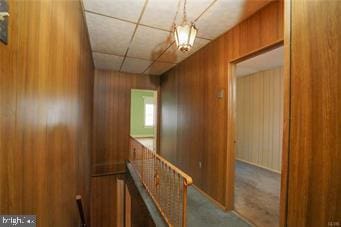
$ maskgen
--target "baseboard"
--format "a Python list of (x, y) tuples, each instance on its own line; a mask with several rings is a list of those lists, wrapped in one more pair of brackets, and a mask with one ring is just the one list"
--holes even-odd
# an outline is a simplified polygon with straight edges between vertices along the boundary
[(281, 174), (281, 172), (277, 170), (272, 169), (267, 167), (265, 167), (261, 165), (247, 161), (240, 159), (236, 158), (236, 160), (246, 163), (251, 165), (256, 166), (263, 169), (279, 174)]
[(237, 211), (236, 210), (232, 210), (232, 214), (233, 213), (248, 224), (248, 225), (253, 226), (257, 226), (249, 220), (243, 216)]
[(205, 192), (202, 190), (197, 186), (193, 184), (190, 186), (192, 186), (207, 198), (218, 207), (223, 210), (226, 211), (226, 207), (216, 200), (209, 195)]
[(131, 135), (131, 137), (136, 138), (155, 138), (155, 136), (153, 135)]
[(117, 175), (121, 175), (126, 173), (126, 171), (118, 171), (116, 172), (110, 172), (104, 173), (92, 174), (91, 177), (101, 177), (106, 176)]
[(107, 174), (120, 173), (125, 172), (126, 168), (126, 166), (125, 162), (117, 162), (113, 163), (107, 163), (93, 164), (92, 166), (92, 170), (91, 174), (92, 176), (103, 175)]

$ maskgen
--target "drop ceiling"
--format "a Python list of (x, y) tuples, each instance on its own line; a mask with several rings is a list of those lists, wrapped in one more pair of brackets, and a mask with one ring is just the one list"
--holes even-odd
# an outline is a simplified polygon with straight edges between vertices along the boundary
[(236, 69), (236, 73), (237, 77), (240, 77), (252, 74), (258, 72), (267, 70), (279, 67), (284, 65), (284, 51), (283, 47), (278, 47), (280, 48), (277, 48), (262, 54), (256, 56), (241, 62), (237, 64)]
[(159, 75), (165, 72), (194, 53), (214, 39), (231, 28), (235, 25), (261, 8), (272, 0), (187, 0), (187, 15), (189, 20), (194, 21), (199, 30), (197, 38), (191, 51), (187, 53), (183, 53), (177, 50), (173, 36), (172, 29), (174, 22), (180, 22), (183, 14), (182, 13), (183, 0), (83, 0), (83, 4), (91, 45), (95, 67), (99, 69), (105, 69), (124, 72), (143, 74)]

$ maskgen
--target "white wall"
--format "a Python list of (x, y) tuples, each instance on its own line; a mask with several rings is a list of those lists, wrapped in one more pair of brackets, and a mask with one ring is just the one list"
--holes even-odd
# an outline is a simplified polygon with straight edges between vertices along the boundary
[(236, 158), (260, 166), (280, 172), (281, 168), (282, 135), (283, 101), (283, 67), (273, 69), (237, 78), (237, 125), (236, 129), (237, 141), (237, 150)]

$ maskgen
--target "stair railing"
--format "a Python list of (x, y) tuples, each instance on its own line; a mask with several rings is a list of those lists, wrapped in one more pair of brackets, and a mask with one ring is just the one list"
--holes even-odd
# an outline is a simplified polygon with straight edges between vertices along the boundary
[(143, 145), (134, 138), (130, 136), (130, 150), (129, 159), (134, 169), (137, 173), (146, 189), (155, 203), (160, 212), (169, 226), (180, 227), (186, 226), (187, 189), (188, 186), (192, 184), (192, 178), (171, 163)]

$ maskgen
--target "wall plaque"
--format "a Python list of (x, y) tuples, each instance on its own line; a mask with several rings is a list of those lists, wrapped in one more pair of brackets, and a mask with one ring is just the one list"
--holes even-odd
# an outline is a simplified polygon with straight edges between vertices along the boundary
[(6, 44), (7, 44), (8, 40), (8, 15), (9, 17), (8, 10), (8, 4), (7, 0), (0, 0), (0, 41)]

